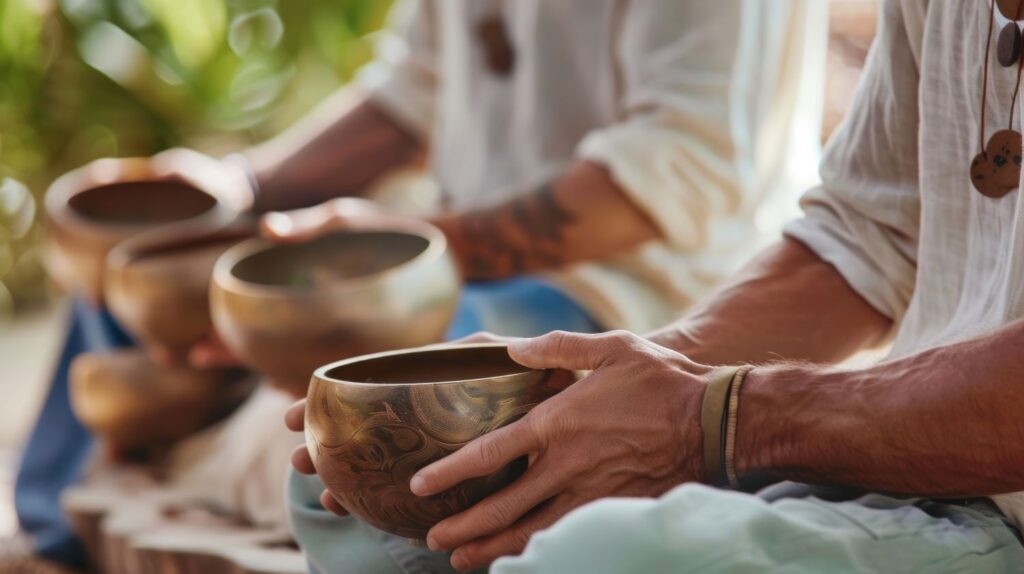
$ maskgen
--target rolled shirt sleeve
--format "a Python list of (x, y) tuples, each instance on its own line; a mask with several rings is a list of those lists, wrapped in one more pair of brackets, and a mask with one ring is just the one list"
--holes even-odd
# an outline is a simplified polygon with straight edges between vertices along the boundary
[(801, 52), (820, 31), (813, 0), (725, 0), (717, 2), (665, 1), (629, 4), (615, 32), (616, 59), (619, 69), (619, 122), (589, 133), (577, 148), (578, 157), (607, 166), (619, 187), (658, 224), (664, 238), (678, 251), (693, 253), (715, 247), (723, 232), (736, 234), (729, 221), (746, 225), (758, 209), (778, 192), (785, 178), (780, 172), (786, 153), (794, 150), (788, 142), (808, 63)]
[(391, 12), (391, 24), (378, 42), (375, 60), (362, 69), (357, 82), (369, 92), (370, 98), (390, 114), (401, 124), (418, 135), (425, 141), (429, 141), (435, 117), (438, 77), (438, 57), (437, 26), (434, 2), (430, 0), (401, 0)]
[(920, 210), (918, 163), (918, 69), (915, 46), (907, 30), (917, 29), (915, 15), (905, 9), (906, 1), (888, 0), (884, 2), (879, 31), (849, 115), (827, 147), (821, 169), (822, 185), (809, 191), (800, 201), (806, 216), (788, 225), (785, 234), (803, 243), (836, 268), (849, 284), (878, 311), (898, 322), (904, 315), (915, 287)]
[(735, 209), (740, 198), (734, 162), (735, 146), (731, 131), (733, 70), (740, 30), (740, 0), (712, 2), (681, 2), (673, 0), (631, 4), (619, 24), (616, 37), (616, 53), (620, 74), (620, 106), (623, 111), (623, 121), (589, 133), (576, 148), (578, 157), (607, 166), (619, 187), (658, 224), (667, 241), (685, 249), (699, 249), (706, 242), (709, 216)]

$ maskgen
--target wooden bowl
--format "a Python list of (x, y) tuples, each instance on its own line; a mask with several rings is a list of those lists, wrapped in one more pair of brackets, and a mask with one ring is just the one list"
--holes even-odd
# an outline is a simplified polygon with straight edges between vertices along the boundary
[(180, 363), (186, 360), (189, 349), (212, 330), (209, 306), (210, 283), (215, 262), (227, 249), (256, 234), (255, 226), (235, 226), (211, 230), (205, 225), (191, 226), (176, 226), (148, 232), (119, 244), (109, 253), (104, 284), (107, 304), (118, 322), (148, 347), (159, 347), (161, 353), (173, 362)]
[(175, 223), (203, 221), (215, 226), (224, 224), (237, 216), (237, 209), (214, 193), (178, 179), (157, 174), (148, 160), (140, 159), (101, 160), (64, 175), (53, 183), (46, 195), (47, 235), (44, 241), (44, 260), (51, 275), (67, 290), (82, 293), (95, 303), (102, 303), (102, 284), (107, 254), (117, 244), (140, 233)]
[(349, 511), (376, 528), (405, 537), (424, 540), (428, 530), (440, 520), (464, 510), (510, 483), (525, 469), (525, 458), (489, 476), (467, 480), (446, 492), (430, 497), (416, 497), (409, 489), (409, 481), (417, 470), (455, 451), (476, 437), (512, 422), (563, 388), (555, 371), (531, 370), (513, 362), (503, 344), (464, 346), (445, 346), (378, 354), (346, 360), (318, 368), (310, 385), (305, 420), (306, 443), (316, 468), (326, 487)]
[(171, 444), (225, 417), (247, 398), (255, 386), (255, 378), (239, 370), (197, 370), (159, 367), (140, 350), (125, 350), (106, 353), (86, 353), (77, 357), (72, 364), (70, 374), (71, 407), (82, 424), (98, 435), (123, 448), (130, 449)]
[(248, 366), (269, 376), (271, 383), (298, 397), (305, 396), (310, 376), (318, 366), (343, 358), (372, 352), (441, 342), (456, 309), (460, 280), (443, 234), (430, 224), (412, 221), (391, 221), (384, 227), (338, 232), (303, 243), (277, 244), (258, 238), (232, 248), (217, 261), (211, 293), (211, 308), (216, 331), (228, 347)]

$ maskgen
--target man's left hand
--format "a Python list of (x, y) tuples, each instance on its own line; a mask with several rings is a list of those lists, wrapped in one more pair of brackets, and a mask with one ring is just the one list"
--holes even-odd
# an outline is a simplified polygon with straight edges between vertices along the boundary
[(428, 545), (435, 550), (453, 550), (452, 566), (463, 571), (488, 564), (498, 557), (521, 553), (533, 532), (546, 528), (573, 509), (594, 500), (610, 496), (647, 497), (659, 496), (677, 485), (703, 477), (700, 411), (706, 377), (713, 369), (694, 363), (680, 354), (626, 332), (585, 335), (556, 332), (537, 338), (512, 341), (508, 350), (516, 361), (528, 367), (594, 371), (582, 380), (538, 406), (520, 420), (477, 439), (451, 455), (417, 472), (410, 485), (415, 494), (426, 496), (441, 492), (467, 479), (491, 474), (525, 454), (531, 462), (524, 475), (507, 487), (465, 511), (440, 522), (428, 534)]

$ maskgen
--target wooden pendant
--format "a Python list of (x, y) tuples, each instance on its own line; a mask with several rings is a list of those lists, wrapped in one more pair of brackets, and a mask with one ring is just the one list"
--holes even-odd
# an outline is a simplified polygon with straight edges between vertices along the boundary
[(996, 0), (997, 5), (1002, 15), (1011, 20), (1019, 20), (1024, 19), (1024, 14), (1021, 13), (1021, 4), (1024, 0)]
[(1021, 57), (1022, 43), (1022, 39), (1021, 30), (1014, 21), (1005, 25), (999, 35), (997, 45), (997, 59), (1003, 67), (1011, 67), (1016, 65)]
[(1020, 133), (1013, 130), (1001, 130), (993, 135), (987, 145), (985, 152), (979, 154), (973, 159), (970, 171), (972, 184), (979, 193), (992, 198), (1001, 198), (1018, 187), (1020, 183), (1022, 162), (1022, 137)]
[(479, 22), (476, 28), (477, 39), (481, 44), (488, 67), (494, 74), (501, 76), (507, 76), (513, 71), (515, 64), (515, 51), (509, 38), (504, 19), (499, 15), (492, 15)]

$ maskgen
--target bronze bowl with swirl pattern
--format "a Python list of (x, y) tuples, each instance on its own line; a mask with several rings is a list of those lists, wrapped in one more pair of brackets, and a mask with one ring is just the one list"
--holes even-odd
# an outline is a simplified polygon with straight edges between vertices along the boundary
[(231, 248), (216, 262), (210, 294), (212, 315), (216, 331), (226, 345), (246, 365), (267, 375), (270, 383), (297, 397), (305, 396), (311, 374), (319, 366), (345, 357), (441, 342), (455, 311), (461, 281), (443, 234), (433, 225), (413, 220), (375, 221), (371, 227), (346, 229), (299, 243), (276, 244), (264, 239), (254, 239)]
[(119, 243), (138, 234), (167, 225), (200, 222), (218, 225), (232, 220), (238, 215), (238, 206), (219, 194), (176, 178), (159, 174), (149, 160), (142, 158), (99, 160), (64, 175), (55, 181), (46, 193), (46, 233), (43, 243), (43, 256), (48, 270), (58, 283), (67, 290), (80, 292), (96, 304), (103, 301), (103, 277), (107, 254)]
[(316, 369), (310, 384), (305, 415), (305, 438), (315, 467), (326, 488), (353, 514), (378, 529), (413, 539), (424, 539), (429, 529), (440, 520), (462, 511), (507, 485), (526, 469), (525, 457), (492, 475), (468, 480), (432, 497), (415, 497), (408, 488), (413, 473), (451, 453), (481, 435), (519, 419), (539, 403), (563, 389), (565, 379), (557, 371), (528, 369), (512, 361), (503, 343), (457, 346), (445, 345), (376, 354), (341, 361)]

